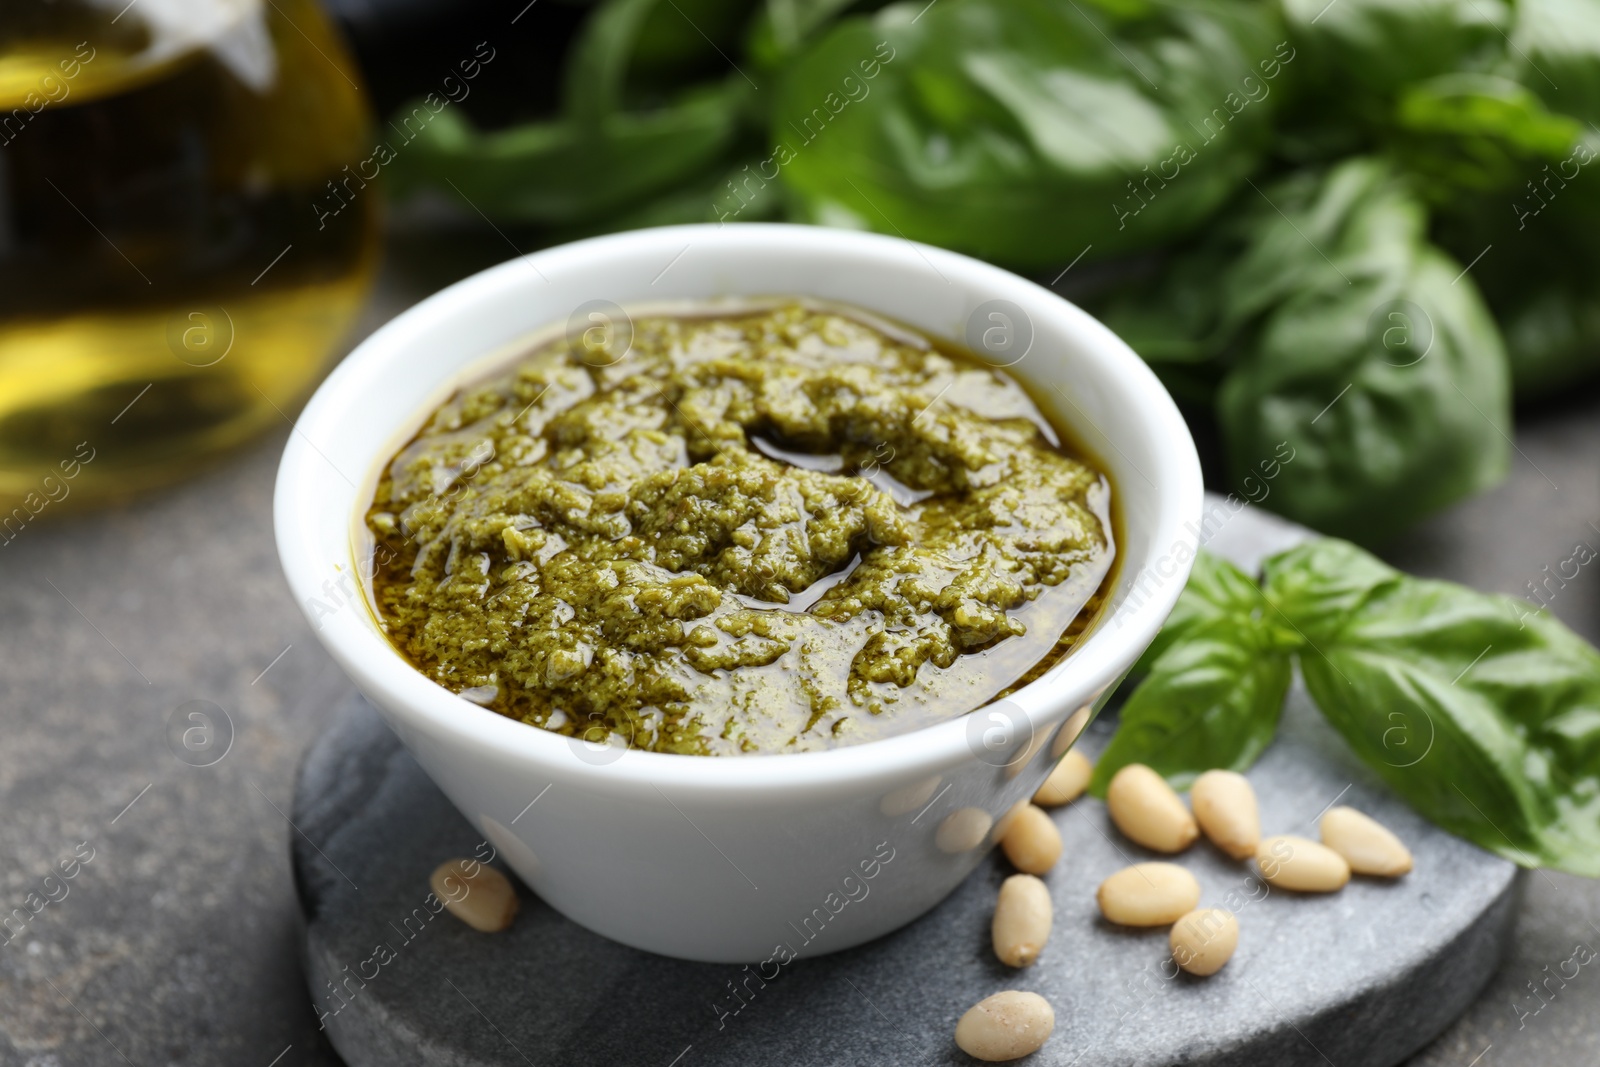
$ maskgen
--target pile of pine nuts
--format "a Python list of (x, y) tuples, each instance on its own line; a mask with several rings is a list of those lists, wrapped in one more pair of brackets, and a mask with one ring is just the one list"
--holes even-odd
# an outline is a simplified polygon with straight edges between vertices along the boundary
[[(1139, 763), (1120, 768), (1107, 787), (1108, 817), (1123, 835), (1150, 850), (1170, 854), (1184, 851), (1202, 835), (1234, 860), (1253, 859), (1263, 879), (1272, 887), (1302, 892), (1332, 892), (1345, 886), (1353, 873), (1393, 879), (1412, 870), (1412, 855), (1393, 833), (1371, 818), (1349, 807), (1332, 807), (1319, 820), (1321, 843), (1290, 835), (1261, 838), (1259, 809), (1253, 789), (1243, 775), (1227, 770), (1208, 770), (1193, 782), (1188, 806), (1159, 773)], [(1019, 802), (994, 825), (994, 838), (1017, 873), (1002, 881), (991, 925), (992, 948), (999, 961), (1013, 968), (1029, 967), (1040, 957), (1053, 928), (1053, 903), (1041, 877), (1055, 867), (1064, 847), (1054, 821), (1043, 809), (1068, 804), (1084, 794), (1094, 766), (1080, 751), (1068, 750), (1030, 801)], [(1101, 912), (1112, 923), (1135, 927), (1171, 926), (1169, 942), (1174, 963), (1194, 976), (1210, 976), (1232, 957), (1240, 934), (1236, 917), (1225, 909), (1199, 908), (1201, 886), (1188, 869), (1170, 862), (1145, 862), (1127, 867), (1104, 880), (1095, 895)], [(1036, 993), (1008, 989), (985, 998), (962, 1015), (955, 1029), (956, 1045), (975, 1059), (999, 1063), (1032, 1055), (1051, 1036), (1055, 1021), (1052, 1006)], [(431, 875), (430, 886), (449, 911), (474, 929), (490, 933), (508, 928), (518, 909), (515, 891), (503, 873), (474, 861), (457, 859), (442, 864)], [(973, 807), (966, 822), (947, 820), (937, 845), (947, 852), (977, 847), (990, 830), (989, 814)]]
[[(1234, 771), (1212, 770), (1201, 774), (1192, 785), (1188, 805), (1159, 773), (1139, 763), (1121, 767), (1108, 784), (1106, 806), (1112, 822), (1124, 836), (1152, 851), (1176, 855), (1203, 836), (1233, 860), (1253, 860), (1263, 880), (1276, 888), (1308, 893), (1339, 891), (1354, 874), (1393, 878), (1412, 870), (1412, 855), (1389, 829), (1348, 806), (1331, 808), (1320, 818), (1320, 843), (1291, 835), (1261, 837), (1259, 805), (1248, 779)], [(1007, 966), (1025, 968), (1040, 958), (1053, 926), (1052, 899), (1042, 879), (1061, 856), (1062, 842), (1053, 820), (1042, 808), (1066, 805), (1084, 794), (1094, 764), (1079, 751), (1069, 749), (1031, 800), (1014, 806), (995, 826), (995, 837), (1017, 873), (1002, 881), (991, 926), (994, 955)], [(1196, 977), (1216, 974), (1238, 947), (1239, 923), (1231, 911), (1198, 907), (1202, 889), (1193, 874), (1175, 862), (1137, 863), (1106, 878), (1097, 891), (1097, 903), (1108, 922), (1135, 927), (1170, 926), (1169, 943), (1175, 964)], [(957, 1046), (977, 1060), (1007, 1061), (1038, 1051), (1055, 1027), (1050, 1004), (1035, 993), (1010, 990), (986, 997), (962, 1016), (954, 1032)]]
[[(1160, 775), (1145, 765), (1133, 764), (1120, 768), (1108, 785), (1106, 802), (1110, 819), (1126, 837), (1152, 850), (1171, 854), (1183, 851), (1203, 833), (1218, 849), (1235, 860), (1253, 859), (1262, 878), (1272, 887), (1300, 892), (1334, 892), (1346, 885), (1352, 872), (1394, 878), (1412, 870), (1412, 855), (1391, 832), (1371, 818), (1346, 806), (1329, 809), (1320, 822), (1321, 843), (1291, 835), (1261, 837), (1259, 805), (1246, 777), (1229, 770), (1210, 770), (1197, 777), (1190, 790), (1191, 809)], [(1171, 925), (1170, 942), (1174, 963), (1190, 974), (1212, 975), (1228, 961), (1237, 945), (1239, 926), (1233, 914), (1221, 909), (1194, 910), (1201, 896), (1197, 881), (1186, 870), (1171, 863), (1145, 863), (1120, 871), (1100, 885), (1098, 899), (1102, 913), (1112, 922), (1137, 926)]]

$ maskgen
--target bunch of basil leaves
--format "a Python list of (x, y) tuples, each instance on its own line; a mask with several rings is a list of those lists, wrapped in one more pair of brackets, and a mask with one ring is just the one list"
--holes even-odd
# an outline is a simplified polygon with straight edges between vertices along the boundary
[(1136, 669), (1144, 675), (1121, 710), (1121, 725), (1095, 768), (1090, 790), (1101, 796), (1115, 771), (1131, 762), (1149, 765), (1181, 788), (1209, 768), (1247, 769), (1273, 738), (1295, 665), (1317, 707), (1360, 757), (1402, 798), (1436, 824), (1524, 866), (1547, 866), (1600, 877), (1600, 653), (1548, 615), (1521, 601), (1401, 574), (1349, 542), (1329, 538), (1309, 542), (1266, 560), (1259, 583), (1225, 561), (1202, 552), (1175, 611)]
[(1493, 483), (1507, 470), (1512, 400), (1556, 392), (1600, 370), (1600, 89), (1600, 0), (903, 0), (598, 0), (568, 53), (560, 114), (486, 133), (447, 107), (399, 150), (392, 170), (401, 186), (432, 185), (498, 222), (536, 226), (550, 239), (673, 221), (787, 219), (872, 229), (950, 247), (1053, 279), (1076, 263), (1080, 298), (1122, 332), (1196, 415), (1214, 421), (1235, 481), (1284, 440), (1302, 457), (1269, 506), (1326, 532), (1372, 544)]

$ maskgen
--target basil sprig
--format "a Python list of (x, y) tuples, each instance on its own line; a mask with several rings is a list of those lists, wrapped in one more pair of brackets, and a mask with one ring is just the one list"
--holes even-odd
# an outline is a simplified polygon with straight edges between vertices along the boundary
[(1545, 866), (1600, 877), (1600, 653), (1560, 623), (1522, 601), (1402, 574), (1346, 541), (1321, 538), (1266, 560), (1259, 586), (1230, 564), (1203, 553), (1171, 621), (1141, 664), (1148, 673), (1122, 709), (1122, 724), (1097, 766), (1091, 789), (1101, 795), (1112, 773), (1130, 762), (1146, 763), (1181, 787), (1206, 768), (1246, 769), (1272, 739), (1295, 663), (1315, 704), (1356, 753), (1402, 798), (1437, 825), (1524, 866)]
[(1226, 561), (1203, 553), (1196, 561), (1189, 583), (1172, 615), (1139, 664), (1149, 672), (1122, 709), (1120, 729), (1099, 762), (1090, 788), (1102, 796), (1111, 775), (1124, 764), (1138, 762), (1151, 766), (1184, 789), (1199, 772), (1216, 767), (1244, 770), (1260, 755), (1274, 735), (1291, 677), (1291, 654), (1295, 646), (1268, 608), (1254, 582)]

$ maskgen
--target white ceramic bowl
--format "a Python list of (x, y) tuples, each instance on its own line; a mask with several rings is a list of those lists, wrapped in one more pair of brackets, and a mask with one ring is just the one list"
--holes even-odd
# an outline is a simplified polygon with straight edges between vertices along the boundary
[[(634, 947), (695, 960), (770, 964), (853, 946), (910, 922), (946, 896), (990, 850), (994, 821), (1037, 787), (1106, 694), (1154, 637), (1187, 579), (1201, 511), (1202, 481), (1193, 442), (1169, 395), (1131, 349), (1087, 314), (1038, 285), (971, 258), (889, 237), (811, 227), (745, 224), (666, 227), (601, 237), (543, 251), (484, 271), (425, 300), (372, 334), (334, 370), (304, 409), (286, 448), (276, 485), (275, 534), (289, 585), (324, 645), (447, 795), (545, 902), (590, 929)], [(995, 300), (1007, 302), (1016, 345), (1031, 325), (1031, 347), (1008, 370), (1109, 470), (1122, 535), (1112, 605), (1093, 633), (1048, 673), (994, 708), (884, 740), (824, 752), (736, 757), (693, 757), (588, 745), (511, 720), (453, 695), (410, 667), (381, 634), (359, 587), (356, 532), (379, 467), (468, 368), (597, 299), (625, 307), (660, 300), (802, 295), (851, 303), (941, 337), (963, 339), (976, 310), (985, 329)]]

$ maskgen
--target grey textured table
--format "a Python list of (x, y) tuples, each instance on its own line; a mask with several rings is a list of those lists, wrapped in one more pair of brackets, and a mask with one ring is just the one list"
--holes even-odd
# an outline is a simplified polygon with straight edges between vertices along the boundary
[[(339, 1062), (319, 1033), (297, 957), (298, 931), (288, 859), (288, 806), (297, 759), (350, 688), (316, 644), (280, 580), (270, 529), (271, 484), (286, 428), (221, 468), (177, 489), (110, 513), (32, 524), (0, 552), (0, 911), (43, 904), (0, 948), (0, 1066), (57, 1067), (124, 1063), (295, 1067)], [(1529, 414), (1520, 424), (1508, 483), (1431, 521), (1386, 554), (1407, 569), (1513, 594), (1569, 556), (1576, 542), (1600, 542), (1600, 397), (1592, 393), (1562, 409)], [(1515, 942), (1501, 971), (1465, 1016), (1412, 1061), (1419, 1067), (1588, 1064), (1600, 1046), (1600, 970), (1588, 965), (1564, 985), (1550, 977), (1580, 942), (1600, 950), (1600, 884), (1551, 873), (1529, 877)], [(493, 235), (405, 241), (393, 248), (367, 329), (447, 282), (512, 253)], [(217, 705), (232, 723), (232, 745), (209, 767), (179, 760), (167, 737), (173, 710), (196, 699)], [(1551, 609), (1591, 640), (1600, 640), (1600, 578), (1588, 567), (1555, 596)], [(80, 863), (70, 881), (46, 880), (77, 847)]]

